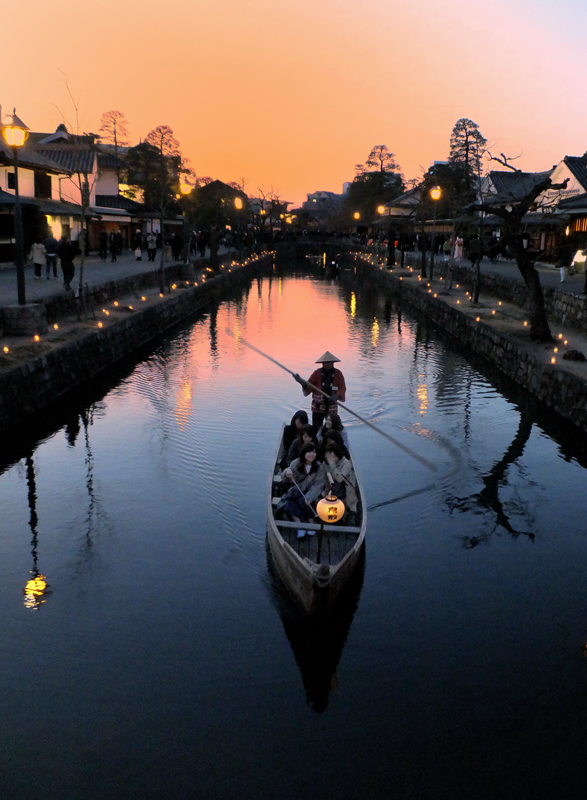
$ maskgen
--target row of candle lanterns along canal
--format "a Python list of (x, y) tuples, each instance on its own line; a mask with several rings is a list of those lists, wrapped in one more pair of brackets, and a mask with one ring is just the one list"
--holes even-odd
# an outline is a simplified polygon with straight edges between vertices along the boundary
[[(263, 257), (273, 254), (273, 251), (263, 251), (242, 261), (232, 261), (228, 267), (225, 265), (220, 265), (220, 270), (226, 270), (231, 274), (232, 268), (245, 266), (258, 260)], [(184, 280), (172, 283), (169, 288), (171, 292), (191, 286), (196, 287), (201, 284), (205, 284), (207, 275), (203, 274), (199, 281), (186, 281)], [(112, 310), (123, 312), (136, 310), (134, 306), (129, 304), (122, 304), (118, 301), (112, 301), (112, 309), (102, 308), (101, 313), (106, 317), (110, 316)], [(41, 341), (41, 335), (35, 334), (32, 339), (33, 344)], [(96, 321), (96, 328), (104, 328), (104, 321)], [(3, 346), (3, 352), (8, 355), (10, 351), (9, 346)], [(144, 295), (140, 297), (140, 302), (146, 302), (148, 297)], [(56, 332), (59, 328), (58, 324), (53, 324), (52, 328)], [(204, 270), (210, 274), (213, 270), (208, 267)], [(164, 294), (159, 291), (158, 298), (164, 298)]]
[[(379, 261), (374, 263), (372, 254), (355, 253), (355, 261), (359, 258), (373, 265), (379, 264)], [(470, 302), (473, 302), (473, 297), (471, 293), (463, 288), (457, 283), (454, 288), (463, 292)], [(568, 347), (568, 339), (565, 339), (563, 333), (557, 333), (557, 339), (558, 343)], [(492, 309), (491, 314), (492, 318), (499, 318), (497, 313), (502, 305), (502, 301), (497, 301), (497, 309)], [(433, 294), (434, 299), (438, 297), (438, 293), (434, 293), (431, 287), (431, 283), (427, 282), (426, 285), (429, 294)], [(413, 268), (407, 264), (403, 269), (413, 273)], [(550, 364), (556, 364), (556, 355), (551, 357)], [(417, 275), (419, 283), (427, 280), (420, 275)], [(527, 327), (529, 323), (525, 319), (521, 327)], [(553, 352), (559, 354), (559, 347), (554, 347)], [(480, 322), (482, 317), (476, 316), (474, 321)], [(461, 304), (461, 300), (457, 298), (456, 301), (457, 306)], [(437, 280), (444, 281), (441, 275)], [(402, 276), (399, 276), (399, 281), (403, 280)], [(379, 269), (383, 269), (382, 264)]]

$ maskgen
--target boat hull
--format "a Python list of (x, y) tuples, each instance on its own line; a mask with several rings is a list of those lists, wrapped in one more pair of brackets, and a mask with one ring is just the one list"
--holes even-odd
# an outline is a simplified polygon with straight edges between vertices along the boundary
[[(273, 492), (275, 469), (270, 477), (267, 531), (269, 544), (276, 569), (284, 584), (296, 602), (307, 614), (320, 615), (329, 612), (337, 602), (355, 569), (364, 546), (366, 526), (366, 506), (360, 482), (357, 477), (357, 490), (363, 509), (360, 528), (347, 528), (358, 533), (355, 543), (336, 564), (324, 556), (326, 552), (330, 553), (330, 544), (326, 547), (326, 537), (334, 537), (339, 533), (344, 533), (344, 527), (336, 526), (315, 531), (318, 554), (323, 553), (322, 557), (310, 559), (294, 549), (285, 539), (279, 529), (280, 522), (274, 518)], [(317, 527), (299, 523), (300, 528)], [(281, 447), (275, 462), (278, 463)], [(325, 541), (323, 547), (322, 537)]]

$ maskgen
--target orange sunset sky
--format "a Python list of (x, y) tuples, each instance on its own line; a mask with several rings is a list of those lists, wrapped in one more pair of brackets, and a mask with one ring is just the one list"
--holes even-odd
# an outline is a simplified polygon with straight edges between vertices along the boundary
[(435, 160), (446, 159), (452, 126), (461, 116), (475, 120), (494, 151), (523, 156), (516, 164), (527, 170), (546, 169), (566, 155), (582, 155), (587, 149), (584, 91), (587, 63), (584, 32), (587, 28), (587, 2), (576, 0), (400, 0), (248, 0), (213, 0), (158, 2), (151, 0), (61, 0), (57, 5), (32, 0), (6, 5), (2, 9), (3, 69), (0, 98), (4, 113), (16, 110), (31, 129), (52, 131), (61, 120), (57, 107), (71, 120), (74, 114), (62, 80), (65, 74), (83, 113), (81, 131), (97, 131), (102, 113), (115, 108), (126, 115), (133, 144), (161, 123), (169, 125), (198, 173), (226, 181), (246, 178), (246, 193), (254, 196), (258, 186), (276, 189), (282, 198), (300, 204), (306, 193), (320, 189), (341, 192), (343, 182), (353, 179), (355, 164), (365, 160), (373, 144), (386, 144), (394, 152), (406, 178), (416, 177)]

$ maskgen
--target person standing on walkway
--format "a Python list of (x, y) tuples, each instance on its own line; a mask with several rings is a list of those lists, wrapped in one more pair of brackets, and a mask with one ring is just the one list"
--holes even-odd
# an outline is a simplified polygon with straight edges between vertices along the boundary
[(63, 235), (58, 246), (58, 254), (60, 259), (64, 282), (64, 286), (66, 290), (71, 290), (71, 281), (73, 280), (75, 272), (74, 262), (75, 254), (75, 249), (72, 243), (65, 234)]
[(463, 251), (464, 243), (462, 238), (459, 234), (455, 241), (454, 254), (454, 260), (459, 263), (463, 257)]
[(147, 242), (148, 262), (154, 262), (156, 254), (157, 246), (157, 238), (154, 232), (152, 231), (147, 234)]
[(42, 241), (42, 237), (38, 235), (31, 249), (30, 255), (30, 259), (33, 263), (34, 267), (34, 280), (41, 280), (42, 274), (42, 268), (46, 261), (46, 250)]
[(45, 257), (46, 261), (46, 277), (48, 281), (51, 276), (51, 270), (53, 273), (53, 277), (57, 279), (57, 260), (58, 240), (51, 234), (45, 239), (44, 244), (46, 253)]
[(117, 253), (118, 247), (117, 236), (115, 231), (111, 231), (109, 237), (109, 248), (111, 255), (111, 263), (117, 261)]
[[(301, 384), (304, 396), (308, 396), (312, 392), (312, 424), (316, 430), (321, 428), (327, 414), (338, 413), (337, 401), (345, 402), (346, 394), (346, 385), (344, 377), (340, 370), (334, 368), (334, 363), (341, 361), (327, 350), (315, 363), (323, 365), (314, 371), (306, 382), (297, 373), (293, 376), (296, 381)], [(323, 392), (316, 391), (307, 384), (310, 384)], [(328, 400), (322, 392), (328, 395)]]
[(568, 241), (560, 245), (558, 250), (560, 277), (560, 282), (564, 282), (566, 275), (566, 269), (570, 267), (573, 261), (573, 250)]
[(137, 261), (142, 260), (142, 234), (141, 230), (137, 228), (134, 235), (133, 240), (133, 248), (135, 252), (135, 256)]
[(108, 249), (108, 234), (103, 230), (99, 236), (99, 252), (102, 263), (106, 261)]
[(473, 267), (480, 265), (483, 255), (483, 249), (482, 244), (478, 236), (474, 236), (470, 241), (469, 250), (469, 259)]

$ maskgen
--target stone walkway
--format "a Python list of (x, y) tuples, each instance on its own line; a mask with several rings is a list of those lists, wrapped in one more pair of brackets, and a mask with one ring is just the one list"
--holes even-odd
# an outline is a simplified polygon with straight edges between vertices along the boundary
[[(553, 267), (538, 264), (537, 269), (539, 273), (542, 286), (566, 292), (573, 295), (582, 295), (585, 283), (585, 276), (582, 272), (571, 276), (567, 274), (564, 282), (560, 282), (560, 269)], [(481, 263), (481, 273), (491, 273), (509, 278), (522, 284), (523, 280), (514, 261), (501, 261), (494, 264), (488, 259), (484, 258)], [(436, 256), (434, 264), (435, 273), (444, 263), (442, 257)], [(409, 265), (409, 256), (416, 256), (419, 265), (420, 253), (406, 253), (405, 263)], [(470, 268), (471, 264), (467, 259), (463, 259), (456, 265), (461, 267)], [(427, 262), (427, 268), (429, 272), (429, 256)]]
[[(105, 263), (95, 254), (85, 259), (84, 270), (84, 283), (92, 287), (111, 281), (153, 271), (158, 271), (159, 267), (160, 251), (158, 251), (155, 263), (149, 262), (146, 255), (138, 262), (133, 252), (129, 251), (119, 256), (117, 262), (110, 262), (110, 255)], [(25, 287), (27, 303), (39, 302), (45, 298), (67, 293), (64, 288), (61, 269), (58, 264), (58, 278), (47, 280), (45, 276), (45, 268), (43, 267), (41, 280), (35, 280), (33, 266), (28, 264), (25, 267)], [(17, 290), (16, 267), (4, 266), (0, 271), (0, 307), (17, 304)], [(79, 273), (79, 256), (75, 261), (76, 273), (71, 285), (74, 291), (78, 287)], [(221, 246), (218, 255), (223, 255), (231, 251)], [(196, 265), (204, 259), (195, 258), (191, 261)], [(168, 260), (165, 265), (177, 264), (175, 260)]]

